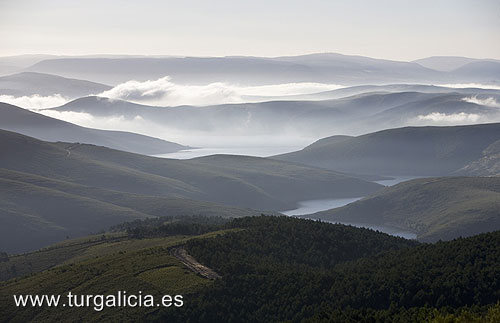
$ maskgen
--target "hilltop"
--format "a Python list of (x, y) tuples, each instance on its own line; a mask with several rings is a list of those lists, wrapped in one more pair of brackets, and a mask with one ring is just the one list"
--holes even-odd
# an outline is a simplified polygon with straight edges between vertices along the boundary
[[(5, 224), (0, 229), (2, 242), (12, 252), (34, 249), (64, 239), (67, 235), (79, 236), (100, 230), (123, 221), (163, 215), (203, 215), (236, 216), (253, 215), (259, 210), (276, 211), (293, 208), (301, 200), (336, 196), (345, 197), (365, 195), (380, 189), (381, 185), (329, 171), (263, 158), (241, 156), (221, 155), (184, 161), (150, 157), (97, 146), (71, 143), (49, 143), (12, 132), (0, 131), (0, 172), (3, 185), (0, 197), (0, 214)], [(24, 239), (29, 234), (30, 240)]]
[[(152, 231), (148, 221), (126, 225), (127, 231), (69, 241), (38, 252), (20, 256), (11, 256), (7, 262), (0, 263), (0, 272), (5, 272), (14, 265), (21, 268), (38, 259), (48, 259), (54, 268), (0, 283), (3, 293), (0, 297), (2, 317), (12, 320), (39, 320), (54, 321), (62, 319), (127, 319), (167, 320), (171, 322), (230, 320), (235, 317), (248, 321), (344, 321), (405, 320), (426, 321), (463, 315), (470, 318), (494, 320), (499, 288), (497, 281), (490, 278), (499, 276), (500, 248), (499, 231), (447, 242), (425, 244), (394, 237), (370, 230), (294, 218), (258, 216), (225, 221), (194, 218), (186, 220), (166, 218), (160, 229)], [(152, 295), (183, 294), (184, 306), (180, 308), (112, 307), (99, 312), (89, 308), (66, 307), (62, 308), (37, 307), (19, 308), (11, 305), (11, 294), (43, 293), (49, 285), (52, 292), (63, 295), (71, 290), (74, 294), (111, 295), (122, 289), (131, 294), (141, 291)], [(219, 275), (215, 280), (194, 273), (178, 256), (177, 249)]]
[(54, 141), (75, 142), (92, 144), (139, 153), (148, 154), (157, 154), (173, 152), (189, 148), (186, 146), (156, 138), (129, 132), (119, 131), (102, 130), (82, 127), (74, 124), (56, 119), (8, 104), (0, 102), (0, 113), (2, 117), (0, 120), (0, 129), (21, 133), (25, 135), (48, 141)]
[(464, 237), (500, 229), (500, 177), (443, 177), (441, 178), (426, 178), (407, 181), (385, 189), (365, 198), (342, 207), (303, 216), (305, 217), (337, 222), (372, 225), (392, 226), (417, 233), (417, 238), (422, 241), (450, 240), (459, 237)]
[(321, 139), (300, 151), (274, 156), (276, 159), (351, 173), (389, 175), (432, 176), (449, 175), (475, 160), (481, 158), (484, 150), (491, 144), (500, 139), (500, 123), (474, 125), (439, 127), (408, 127), (385, 130), (354, 137), (341, 137), (335, 136)]

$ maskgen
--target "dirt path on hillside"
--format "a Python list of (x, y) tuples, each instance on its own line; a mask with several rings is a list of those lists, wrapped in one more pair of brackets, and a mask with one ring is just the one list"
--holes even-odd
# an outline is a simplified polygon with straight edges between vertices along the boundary
[(65, 150), (67, 153), (67, 154), (66, 158), (70, 157), (71, 153), (71, 149), (72, 149), (80, 145), (80, 143), (76, 143), (72, 144), (69, 146), (65, 148)]
[(198, 262), (190, 255), (187, 252), (183, 247), (177, 247), (170, 249), (170, 254), (178, 259), (191, 270), (195, 272), (208, 279), (213, 280), (223, 278), (211, 269), (203, 265)]

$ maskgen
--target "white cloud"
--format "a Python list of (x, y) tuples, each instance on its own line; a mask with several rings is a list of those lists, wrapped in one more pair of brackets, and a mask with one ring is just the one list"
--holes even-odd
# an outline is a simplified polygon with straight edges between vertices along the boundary
[(459, 113), (448, 114), (437, 112), (433, 112), (426, 115), (418, 115), (417, 118), (420, 121), (428, 121), (436, 123), (447, 124), (460, 124), (475, 123), (480, 120), (481, 116), (477, 114), (461, 112)]
[(294, 83), (254, 86), (244, 86), (232, 85), (220, 82), (203, 85), (182, 85), (171, 82), (170, 78), (167, 76), (159, 79), (141, 82), (137, 81), (129, 81), (118, 85), (107, 91), (97, 94), (99, 96), (107, 97), (111, 99), (119, 99), (126, 100), (138, 103), (162, 106), (193, 105), (208, 105), (228, 103), (234, 103), (253, 102), (262, 100), (262, 97), (274, 97), (314, 93), (341, 88), (341, 86), (333, 84), (313, 83)]
[(489, 107), (500, 108), (500, 104), (495, 98), (491, 97), (485, 98), (483, 99), (476, 96), (470, 96), (472, 97), (467, 97), (462, 99), (463, 101), (476, 104), (487, 106)]
[(146, 125), (142, 117), (138, 116), (132, 119), (128, 119), (123, 116), (101, 117), (94, 116), (88, 113), (69, 111), (60, 111), (48, 109), (37, 111), (39, 113), (54, 118), (80, 125), (86, 127), (99, 129), (118, 130), (137, 132), (142, 133), (143, 129), (152, 126), (149, 124)]
[(35, 94), (36, 95), (16, 97), (11, 95), (0, 95), (0, 102), (3, 102), (18, 106), (23, 108), (35, 110), (47, 108), (56, 107), (64, 104), (68, 102), (69, 100), (59, 94), (48, 96), (42, 96)]
[(500, 85), (494, 84), (471, 83), (454, 83), (452, 84), (435, 84), (436, 86), (440, 86), (452, 88), (474, 88), (487, 89), (500, 90)]

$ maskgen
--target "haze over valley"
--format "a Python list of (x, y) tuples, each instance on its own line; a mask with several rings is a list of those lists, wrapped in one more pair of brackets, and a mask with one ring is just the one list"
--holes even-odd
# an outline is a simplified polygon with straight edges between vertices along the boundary
[(0, 1), (0, 308), (1, 322), (500, 322), (500, 49), (499, 2), (491, 0), (395, 1), (204, 1), (172, 2), (168, 1)]

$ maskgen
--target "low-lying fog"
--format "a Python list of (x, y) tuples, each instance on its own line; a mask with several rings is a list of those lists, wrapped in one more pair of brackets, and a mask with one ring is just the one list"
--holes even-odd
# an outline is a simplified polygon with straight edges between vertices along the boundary
[[(336, 84), (310, 83), (292, 83), (256, 86), (241, 86), (236, 84), (214, 83), (203, 85), (184, 85), (173, 83), (168, 76), (158, 79), (144, 82), (134, 81), (125, 82), (97, 95), (115, 100), (119, 99), (171, 110), (160, 118), (139, 112), (127, 113), (123, 112), (106, 115), (77, 111), (61, 111), (44, 108), (60, 106), (70, 100), (58, 94), (46, 97), (38, 95), (17, 97), (10, 95), (0, 95), (0, 102), (7, 102), (55, 118), (91, 128), (134, 132), (203, 149), (189, 150), (161, 156), (172, 158), (189, 158), (218, 153), (266, 156), (298, 150), (321, 138), (337, 134), (357, 135), (394, 127), (433, 125), (462, 125), (500, 121), (500, 104), (497, 96), (477, 95), (464, 95), (450, 106), (448, 100), (423, 106), (413, 103), (411, 109), (403, 106), (397, 110), (376, 108), (372, 111), (365, 108), (378, 103), (365, 102), (358, 106), (350, 106), (327, 103), (319, 108), (316, 103), (299, 103), (292, 107), (278, 102), (260, 106), (256, 108), (243, 105), (189, 108), (181, 106), (186, 104), (198, 106), (227, 103), (258, 102), (283, 98), (291, 101), (301, 99), (301, 95), (308, 95), (310, 102), (320, 102), (314, 100), (316, 94), (321, 93), (317, 98), (324, 98), (325, 93), (344, 88)], [(493, 85), (471, 84), (447, 84), (446, 86), (459, 89), (473, 86), (477, 88), (494, 89), (500, 87)], [(106, 110), (107, 106), (94, 108)], [(179, 106), (174, 109), (167, 106)], [(445, 108), (438, 110), (447, 103)]]

